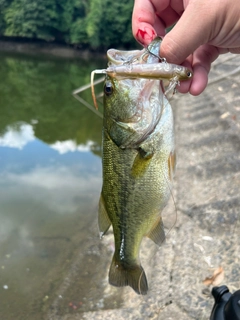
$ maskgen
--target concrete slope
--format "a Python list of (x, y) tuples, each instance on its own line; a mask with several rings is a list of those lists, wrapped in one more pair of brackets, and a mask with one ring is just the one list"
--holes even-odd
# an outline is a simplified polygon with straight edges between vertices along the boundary
[[(220, 57), (214, 64), (211, 72), (209, 84), (204, 93), (197, 97), (177, 94), (173, 99), (172, 103), (175, 113), (177, 149), (177, 165), (174, 189), (174, 196), (176, 204), (178, 218), (177, 223), (168, 236), (166, 244), (158, 248), (148, 240), (144, 241), (142, 252), (142, 263), (147, 273), (150, 290), (147, 296), (139, 297), (129, 288), (120, 289), (111, 287), (107, 284), (107, 274), (111, 256), (107, 257), (106, 264), (105, 276), (102, 280), (102, 302), (101, 310), (81, 313), (67, 314), (60, 319), (129, 319), (188, 320), (192, 319), (201, 320), (209, 319), (213, 303), (211, 292), (213, 285), (226, 284), (232, 292), (240, 288), (240, 194), (240, 101), (240, 55), (233, 55), (229, 54)], [(168, 223), (174, 217), (176, 210), (171, 200), (169, 205), (165, 212), (165, 219)], [(111, 245), (111, 235), (104, 238), (105, 245)], [(49, 318), (54, 319), (59, 318), (52, 314)], [(108, 299), (108, 307), (103, 305)]]

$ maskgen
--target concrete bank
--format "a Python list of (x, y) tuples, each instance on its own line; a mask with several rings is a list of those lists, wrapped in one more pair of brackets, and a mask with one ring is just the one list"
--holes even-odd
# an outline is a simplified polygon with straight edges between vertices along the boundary
[[(210, 293), (212, 286), (225, 284), (233, 291), (240, 289), (240, 224), (239, 220), (240, 214), (240, 95), (240, 55), (228, 55), (220, 56), (213, 66), (208, 87), (203, 94), (197, 97), (177, 94), (172, 103), (175, 113), (177, 152), (177, 165), (174, 189), (174, 196), (177, 208), (178, 216), (177, 224), (167, 237), (167, 242), (159, 249), (147, 239), (144, 243), (142, 253), (142, 263), (148, 276), (150, 290), (147, 296), (139, 297), (129, 288), (118, 289), (110, 287), (107, 283), (107, 273), (111, 257), (105, 257), (105, 275), (102, 279), (102, 301), (98, 311), (68, 313), (61, 317), (50, 311), (48, 318), (68, 320), (79, 319), (129, 319), (188, 320), (192, 319), (201, 320), (209, 319), (213, 301)], [(164, 214), (168, 218), (175, 210), (171, 202)], [(104, 239), (106, 245), (111, 244), (111, 235)], [(108, 307), (104, 306), (104, 299), (111, 301)], [(220, 270), (216, 278), (212, 277), (216, 269)], [(209, 287), (202, 282), (208, 277)], [(116, 296), (121, 296), (120, 302), (115, 300)]]

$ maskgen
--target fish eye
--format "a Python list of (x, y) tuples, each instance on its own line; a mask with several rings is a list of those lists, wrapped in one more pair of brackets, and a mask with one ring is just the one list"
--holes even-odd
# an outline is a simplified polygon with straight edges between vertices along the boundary
[(107, 96), (110, 96), (113, 92), (113, 87), (111, 82), (109, 81), (107, 81), (104, 87), (104, 91)]
[(192, 77), (192, 73), (189, 71), (188, 70), (186, 74), (188, 78)]

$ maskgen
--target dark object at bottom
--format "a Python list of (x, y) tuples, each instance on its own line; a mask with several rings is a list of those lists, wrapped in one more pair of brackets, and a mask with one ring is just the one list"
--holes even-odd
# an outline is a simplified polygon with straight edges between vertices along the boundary
[(240, 320), (240, 290), (237, 291), (233, 294), (230, 293), (228, 287), (226, 286), (223, 286), (219, 287), (214, 287), (212, 290), (212, 294), (215, 300), (215, 303), (213, 307), (211, 315), (210, 320)]

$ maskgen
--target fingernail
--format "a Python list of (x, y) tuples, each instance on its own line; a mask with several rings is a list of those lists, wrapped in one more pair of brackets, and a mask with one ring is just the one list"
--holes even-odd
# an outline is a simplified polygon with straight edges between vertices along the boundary
[(139, 43), (145, 46), (149, 44), (156, 36), (156, 34), (155, 30), (147, 27), (145, 27), (143, 28), (138, 30), (136, 34), (136, 38)]

